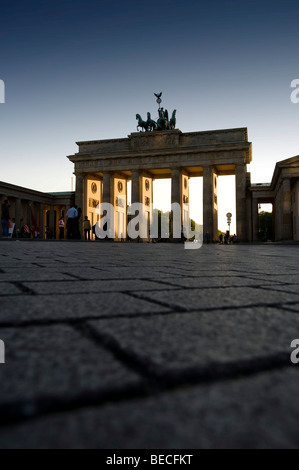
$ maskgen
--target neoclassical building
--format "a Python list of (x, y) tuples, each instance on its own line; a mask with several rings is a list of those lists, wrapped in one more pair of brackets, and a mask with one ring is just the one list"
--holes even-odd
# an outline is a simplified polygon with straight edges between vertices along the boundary
[(299, 155), (277, 163), (273, 175), (272, 182), (268, 184), (253, 184), (250, 188), (250, 196), (252, 207), (252, 236), (251, 241), (257, 241), (259, 229), (258, 218), (258, 208), (261, 203), (270, 203), (273, 207), (273, 231), (275, 241), (288, 240), (292, 240), (299, 241)]
[(46, 238), (46, 228), (50, 232), (52, 232), (53, 238), (58, 238), (59, 231), (58, 224), (58, 220), (62, 215), (66, 223), (66, 211), (74, 202), (75, 192), (51, 193), (45, 193), (2, 182), (0, 182), (0, 200), (1, 206), (5, 199), (8, 199), (10, 204), (10, 218), (14, 221), (16, 233), (19, 233), (24, 225), (32, 226), (32, 214), (36, 221), (39, 231), (39, 237), (42, 239)]

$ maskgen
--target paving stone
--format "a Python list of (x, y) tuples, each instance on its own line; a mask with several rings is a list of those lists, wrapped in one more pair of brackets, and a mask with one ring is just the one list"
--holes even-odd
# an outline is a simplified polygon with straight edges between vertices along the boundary
[(217, 309), (220, 308), (248, 306), (252, 305), (279, 304), (287, 302), (296, 302), (299, 298), (299, 294), (271, 291), (264, 289), (260, 289), (252, 287), (237, 287), (229, 288), (197, 289), (178, 289), (174, 291), (161, 291), (144, 293), (136, 292), (135, 294), (140, 298), (158, 301), (173, 308), (181, 308), (187, 310)]
[(24, 285), (38, 294), (47, 294), (51, 293), (60, 294), (64, 293), (66, 294), (75, 293), (73, 294), (108, 292), (118, 292), (131, 291), (137, 289), (140, 291), (167, 290), (175, 289), (175, 286), (168, 286), (157, 282), (151, 281), (134, 280), (133, 282), (129, 280), (108, 280), (92, 281), (74, 281), (68, 282), (24, 283)]
[[(255, 286), (261, 286), (261, 280), (257, 279), (253, 279), (239, 276), (234, 273), (233, 276), (231, 273), (227, 275), (210, 276), (187, 277), (173, 278), (170, 277), (166, 279), (168, 284), (177, 286), (181, 287), (194, 288), (225, 287)], [(271, 286), (275, 285), (280, 285), (280, 282), (276, 281), (271, 281)]]
[(92, 270), (96, 272), (89, 273), (94, 280), (96, 275), (96, 279), (129, 279), (134, 279), (132, 280), (141, 279), (151, 279), (156, 281), (171, 278), (178, 277), (182, 277), (188, 273), (182, 273), (179, 269), (175, 269), (166, 272), (166, 268), (149, 267), (123, 266), (115, 266), (113, 267), (109, 266), (104, 271)]
[(254, 275), (250, 274), (246, 274), (246, 277), (249, 278), (258, 280), (262, 281), (260, 283), (261, 286), (267, 286), (280, 283), (281, 284), (294, 284), (298, 282), (299, 282), (299, 273), (292, 274), (286, 273), (282, 273), (274, 275), (265, 273), (266, 274), (256, 274)]
[(299, 303), (294, 303), (290, 304), (286, 304), (282, 305), (282, 307), (288, 310), (293, 310), (291, 311), (298, 312), (299, 314)]
[(275, 288), (272, 283), (267, 284), (260, 286), (266, 289), (273, 290), (281, 292), (292, 293), (299, 293), (299, 281), (298, 284), (286, 284), (282, 286), (283, 285), (275, 285)]
[(0, 328), (0, 336), (5, 344), (5, 365), (0, 366), (0, 407), (2, 411), (8, 404), (21, 405), (20, 411), (26, 412), (27, 406), (29, 411), (35, 406), (37, 400), (62, 400), (67, 401), (95, 392), (99, 394), (111, 389), (119, 389), (140, 383), (139, 377), (117, 361), (111, 354), (99, 346), (88, 340), (69, 326), (61, 325), (51, 325), (53, 326), (25, 328), (21, 330), (13, 328)]
[(69, 280), (73, 278), (68, 274), (64, 274), (55, 268), (54, 270), (49, 268), (39, 268), (35, 266), (34, 268), (23, 267), (15, 268), (5, 268), (5, 272), (1, 273), (0, 271), (0, 285), (2, 281), (26, 281), (53, 280), (57, 281), (64, 280)]
[(299, 384), (299, 368), (291, 367), (284, 370), (225, 382), (184, 388), (167, 392), (144, 399), (136, 399), (113, 404), (107, 404), (100, 407), (44, 417), (36, 421), (13, 426), (0, 432), (1, 448), (42, 448), (155, 449), (212, 449), (219, 448), (230, 449), (247, 448), (256, 449), (299, 448), (298, 425), (299, 416), (296, 398)]
[[(21, 293), (20, 289), (14, 285), (10, 283), (5, 282), (1, 283), (0, 281), (0, 296), (13, 295), (17, 295)], [(0, 309), (1, 307), (1, 298), (0, 300)]]
[(74, 297), (74, 295), (52, 295), (44, 296), (40, 295), (36, 296), (31, 295), (12, 297), (1, 297), (1, 311), (0, 324), (4, 325), (11, 324), (17, 325), (24, 322), (33, 321), (57, 320), (78, 319), (86, 317), (97, 317), (116, 316), (136, 314), (149, 314), (159, 312), (166, 312), (170, 311), (169, 309), (143, 300), (136, 299), (125, 294), (118, 293), (102, 294), (79, 294)]
[(75, 277), (82, 280), (102, 280), (109, 279), (116, 280), (131, 279), (135, 280), (142, 279), (148, 279), (153, 278), (153, 281), (157, 276), (163, 279), (165, 275), (152, 268), (148, 269), (144, 268), (124, 267), (126, 268), (118, 267), (108, 267), (105, 270), (91, 267), (92, 268), (77, 268), (79, 267), (71, 268), (69, 266), (64, 268), (59, 268), (62, 272), (68, 275), (68, 279)]
[(235, 361), (236, 365), (245, 361), (270, 357), (276, 354), (285, 353), (286, 358), (290, 353), (290, 345), (292, 340), (299, 337), (299, 316), (293, 313), (265, 307), (234, 310), (176, 314), (134, 319), (134, 329), (130, 319), (104, 320), (89, 323), (101, 335), (106, 335), (117, 342), (121, 350), (134, 357), (150, 372), (163, 377), (167, 374), (190, 372), (199, 373), (208, 369), (210, 374), (217, 373), (217, 368), (224, 364), (229, 364), (232, 368)]

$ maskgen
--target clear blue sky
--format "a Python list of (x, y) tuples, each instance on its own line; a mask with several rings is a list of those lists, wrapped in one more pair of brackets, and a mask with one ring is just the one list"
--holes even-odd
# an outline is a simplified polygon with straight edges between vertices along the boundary
[(275, 162), (299, 154), (299, 106), (290, 102), (291, 81), (299, 76), (299, 30), (298, 26), (299, 4), (297, 0), (208, 0), (165, 0), (81, 1), (75, 0), (45, 1), (3, 0), (0, 9), (0, 77), (6, 84), (6, 104), (0, 104), (0, 130), (1, 180), (45, 191), (69, 190), (73, 167), (65, 157), (77, 151), (75, 141), (82, 140), (124, 137), (136, 130), (135, 113), (145, 116), (148, 110), (155, 116), (157, 106), (152, 93), (163, 90), (163, 103), (170, 111), (177, 108), (177, 125), (183, 132), (246, 126), (253, 145), (252, 182), (267, 182), (271, 180)]

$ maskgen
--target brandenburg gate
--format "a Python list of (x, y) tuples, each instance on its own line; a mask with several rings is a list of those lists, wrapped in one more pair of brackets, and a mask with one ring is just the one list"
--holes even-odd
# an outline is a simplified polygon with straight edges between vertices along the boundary
[[(251, 209), (249, 196), (250, 175), (247, 171), (247, 165), (252, 161), (252, 145), (248, 141), (247, 128), (242, 128), (184, 133), (172, 126), (163, 127), (160, 121), (160, 126), (147, 132), (135, 132), (125, 138), (82, 142), (78, 142), (79, 152), (67, 157), (74, 163), (76, 179), (76, 205), (82, 208), (83, 216), (88, 216), (93, 224), (97, 223), (96, 214), (96, 207), (103, 202), (113, 204), (115, 211), (115, 231), (116, 239), (126, 238), (127, 216), (127, 182), (131, 179), (131, 203), (142, 203), (150, 226), (152, 214), (153, 192), (153, 180), (158, 179), (171, 178), (171, 202), (180, 204), (182, 225), (184, 218), (184, 211), (189, 202), (189, 178), (203, 176), (203, 233), (210, 232), (211, 240), (218, 241), (218, 212), (217, 177), (223, 175), (235, 175), (236, 193), (236, 212), (237, 236), (239, 241), (249, 241), (251, 237)], [(161, 121), (164, 117), (163, 109), (158, 108)]]

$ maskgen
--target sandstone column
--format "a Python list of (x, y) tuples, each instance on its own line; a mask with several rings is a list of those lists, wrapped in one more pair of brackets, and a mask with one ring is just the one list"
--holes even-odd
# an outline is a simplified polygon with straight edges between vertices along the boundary
[[(17, 198), (15, 202), (15, 215), (16, 231), (21, 229), (21, 219), (23, 218), (22, 209), (22, 202), (20, 198)], [(17, 231), (16, 233), (18, 233)]]
[[(114, 207), (115, 207), (114, 194), (114, 173), (112, 172), (104, 172), (103, 175), (103, 190), (102, 203), (110, 204)], [(114, 232), (115, 228), (115, 213), (113, 213), (109, 215), (108, 213), (104, 212), (104, 216), (107, 216), (109, 219), (109, 223), (106, 228), (104, 225), (104, 230), (108, 230), (108, 237), (110, 233), (109, 230)]]
[(172, 170), (171, 191), (171, 204), (176, 203), (181, 204), (181, 173), (180, 169), (175, 168), (173, 169)]
[(272, 241), (274, 242), (276, 239), (276, 235), (275, 231), (276, 223), (275, 216), (276, 218), (275, 209), (275, 205), (273, 201), (272, 206)]
[(246, 215), (246, 164), (237, 164), (235, 170), (236, 176), (235, 174), (236, 184), (236, 221), (237, 233), (238, 241), (245, 242), (247, 241), (246, 232), (247, 234), (246, 225), (247, 218)]
[(141, 200), (141, 175), (139, 170), (133, 170), (132, 173), (132, 183), (131, 192), (132, 192), (131, 196), (131, 200), (132, 204), (135, 203), (143, 203), (145, 202)]
[(211, 241), (218, 241), (218, 210), (217, 187), (217, 173), (215, 167), (204, 167), (203, 170), (203, 236), (205, 242), (205, 236), (208, 231)]
[(181, 170), (177, 168), (172, 168), (171, 192), (171, 204), (179, 204), (179, 216), (172, 206), (171, 214), (172, 218), (171, 237), (176, 240), (179, 240), (181, 236), (181, 228), (183, 223), (182, 212), (183, 211), (182, 204), (182, 189), (181, 185), (182, 183)]
[[(33, 229), (32, 217), (32, 213), (35, 218), (34, 202), (31, 200), (28, 201), (27, 210), (27, 216), (28, 218), (27, 223), (29, 227), (29, 228)], [(32, 231), (31, 232), (32, 234)]]
[(75, 204), (79, 210), (80, 208), (82, 212), (79, 221), (79, 231), (82, 238), (83, 227), (83, 225), (82, 221), (84, 220), (85, 212), (84, 208), (85, 208), (86, 195), (85, 194), (85, 178), (84, 173), (79, 172), (81, 173), (76, 173), (76, 185)]
[(75, 203), (77, 206), (77, 207), (82, 209), (83, 211), (84, 205), (84, 174), (82, 173), (76, 173), (76, 188)]
[(39, 226), (40, 238), (43, 239), (44, 239), (44, 232), (45, 234), (44, 225), (44, 204), (40, 204), (39, 209)]
[(49, 221), (49, 225), (48, 230), (52, 232), (54, 240), (55, 238), (56, 240), (56, 235), (55, 218), (55, 210), (54, 205), (51, 204), (50, 208)]
[(254, 198), (252, 201), (252, 229), (253, 235), (252, 233), (253, 238), (253, 242), (255, 242), (259, 240), (259, 216), (258, 209), (259, 203), (258, 199)]
[(292, 212), (291, 189), (291, 181), (289, 178), (285, 178), (282, 183), (283, 199), (283, 240), (292, 240), (293, 238), (292, 219)]
[[(142, 176), (140, 171), (138, 170), (132, 170), (131, 197), (131, 203), (134, 204), (139, 203), (144, 204), (143, 197), (142, 199), (143, 194), (142, 187)], [(142, 227), (139, 223), (135, 226), (137, 230), (142, 231)], [(144, 240), (140, 237), (131, 240), (135, 242)], [(142, 212), (138, 215), (144, 215), (142, 210)], [(135, 217), (134, 213), (130, 215), (134, 217)]]
[(104, 203), (108, 203), (114, 205), (114, 194), (113, 196), (114, 188), (114, 179), (113, 174), (109, 172), (105, 172), (103, 175), (103, 195), (102, 202)]
[(248, 242), (252, 242), (253, 240), (253, 234), (252, 213), (252, 202), (253, 204), (252, 197), (252, 193), (250, 192), (251, 182), (251, 173), (247, 171), (246, 176), (246, 213), (247, 217), (246, 224), (247, 229), (246, 238)]

